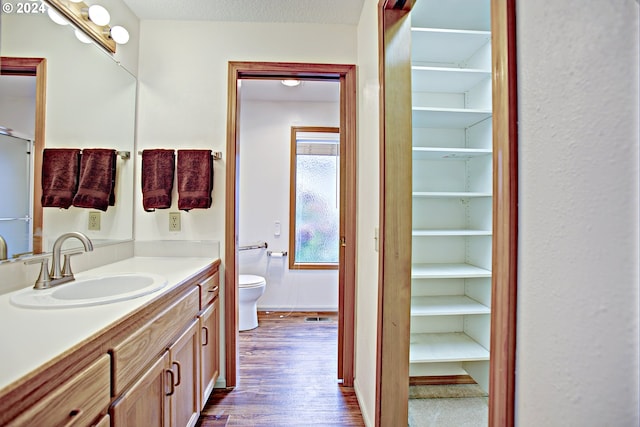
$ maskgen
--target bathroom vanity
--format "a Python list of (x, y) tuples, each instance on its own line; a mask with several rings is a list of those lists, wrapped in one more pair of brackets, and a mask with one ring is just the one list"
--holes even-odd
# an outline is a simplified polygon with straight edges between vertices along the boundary
[(0, 425), (17, 426), (30, 425), (117, 426), (191, 426), (195, 424), (219, 374), (219, 261), (205, 258), (136, 257), (77, 274), (77, 279), (94, 274), (151, 272), (164, 276), (168, 283), (163, 289), (135, 299), (96, 306), (59, 309), (32, 309), (13, 306), (10, 302), (11, 294), (0, 295), (0, 338), (3, 344), (0, 373)]

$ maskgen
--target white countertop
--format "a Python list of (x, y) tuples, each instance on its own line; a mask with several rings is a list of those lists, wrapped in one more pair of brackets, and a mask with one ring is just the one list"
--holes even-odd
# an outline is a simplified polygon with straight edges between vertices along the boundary
[(0, 295), (0, 392), (6, 387), (83, 341), (91, 337), (133, 311), (140, 308), (173, 288), (185, 279), (214, 262), (212, 258), (186, 257), (135, 257), (76, 274), (76, 279), (108, 273), (152, 273), (164, 276), (168, 283), (165, 287), (153, 293), (130, 300), (102, 305), (86, 307), (46, 309), (35, 309), (15, 307), (9, 300), (14, 292)]

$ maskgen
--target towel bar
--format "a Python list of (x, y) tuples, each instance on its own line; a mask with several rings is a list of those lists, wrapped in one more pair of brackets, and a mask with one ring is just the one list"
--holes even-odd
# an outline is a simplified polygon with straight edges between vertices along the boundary
[[(216, 151), (214, 152), (212, 152), (213, 159), (216, 160), (221, 160), (222, 158), (222, 152)], [(138, 155), (142, 155), (142, 150), (137, 151)]]

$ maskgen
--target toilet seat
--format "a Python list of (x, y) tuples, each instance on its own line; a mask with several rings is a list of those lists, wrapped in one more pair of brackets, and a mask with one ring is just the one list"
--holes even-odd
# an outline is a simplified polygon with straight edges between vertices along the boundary
[(248, 275), (241, 274), (239, 277), (239, 282), (238, 287), (244, 289), (260, 287), (265, 285), (265, 280), (263, 277), (255, 275)]

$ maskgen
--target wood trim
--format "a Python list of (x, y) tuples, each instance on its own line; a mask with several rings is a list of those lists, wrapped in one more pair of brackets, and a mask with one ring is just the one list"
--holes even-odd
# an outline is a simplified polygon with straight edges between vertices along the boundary
[(35, 76), (36, 80), (35, 119), (35, 128), (33, 152), (33, 172), (34, 178), (33, 183), (34, 187), (33, 192), (33, 235), (32, 250), (34, 254), (42, 253), (42, 240), (43, 210), (41, 202), (42, 191), (41, 178), (42, 156), (45, 145), (46, 88), (47, 72), (47, 62), (46, 58), (26, 58), (2, 57), (0, 60), (0, 74), (4, 75)]
[(517, 151), (518, 138), (517, 121), (516, 44), (515, 19), (515, 0), (502, 1), (491, 0), (492, 41), (493, 127), (493, 171), (494, 177), (493, 200), (493, 228), (492, 305), (491, 326), (489, 412), (489, 426), (508, 426), (514, 424), (516, 343), (517, 267), (518, 215), (518, 174)]
[(386, 10), (401, 10), (410, 11), (415, 4), (416, 0), (385, 0), (383, 7)]
[(356, 131), (356, 66), (348, 64), (329, 64), (249, 62), (229, 62), (228, 83), (227, 158), (225, 210), (225, 258), (227, 263), (225, 277), (225, 371), (227, 386), (234, 387), (237, 381), (237, 346), (238, 336), (237, 293), (236, 280), (238, 269), (237, 251), (238, 221), (237, 215), (238, 193), (237, 179), (239, 156), (239, 149), (238, 79), (284, 78), (341, 80), (341, 138), (345, 137), (347, 164), (350, 168), (346, 182), (346, 193), (347, 200), (345, 221), (347, 245), (345, 249), (345, 260), (340, 269), (345, 281), (341, 281), (339, 301), (341, 306), (339, 310), (338, 363), (338, 371), (342, 378), (345, 386), (353, 386), (355, 347), (355, 298), (356, 238)]
[(412, 204), (411, 190), (412, 184), (412, 155), (411, 144), (412, 134), (411, 115), (411, 53), (410, 20), (407, 10), (385, 9), (385, 2), (379, 4), (380, 104), (380, 198), (379, 267), (378, 287), (379, 287), (375, 426), (391, 426), (408, 419), (410, 306), (411, 292), (411, 220)]
[[(295, 223), (297, 204), (296, 206), (297, 148), (297, 132), (340, 133), (340, 127), (298, 126), (292, 126), (290, 132), (290, 179), (289, 202), (289, 248), (288, 261), (289, 269), (296, 270), (339, 270), (339, 263), (295, 263)], [(341, 167), (340, 176), (342, 177), (346, 176)], [(341, 224), (343, 220), (342, 216), (339, 220)], [(342, 196), (340, 203), (344, 203)]]
[(345, 246), (341, 246), (341, 253), (344, 257), (340, 270), (343, 275), (340, 286), (342, 305), (339, 311), (340, 323), (343, 335), (339, 337), (342, 348), (338, 356), (342, 361), (342, 374), (343, 386), (353, 387), (355, 374), (355, 336), (356, 292), (357, 244), (357, 102), (357, 90), (356, 67), (352, 65), (340, 76), (341, 118), (341, 155), (344, 159), (344, 200), (343, 205)]
[(227, 147), (225, 210), (225, 262), (224, 295), (225, 337), (225, 371), (226, 387), (231, 388), (235, 387), (237, 380), (237, 368), (239, 357), (237, 353), (238, 333), (238, 318), (237, 307), (238, 295), (236, 283), (236, 278), (238, 274), (238, 259), (237, 255), (238, 237), (238, 222), (237, 213), (239, 209), (238, 184), (237, 172), (239, 168), (239, 148), (238, 131), (239, 125), (238, 80), (242, 67), (239, 63), (230, 62), (228, 72)]
[(413, 376), (409, 378), (409, 386), (430, 385), (439, 385), (462, 384), (477, 384), (475, 380), (471, 376), (467, 375), (449, 375), (445, 376)]

